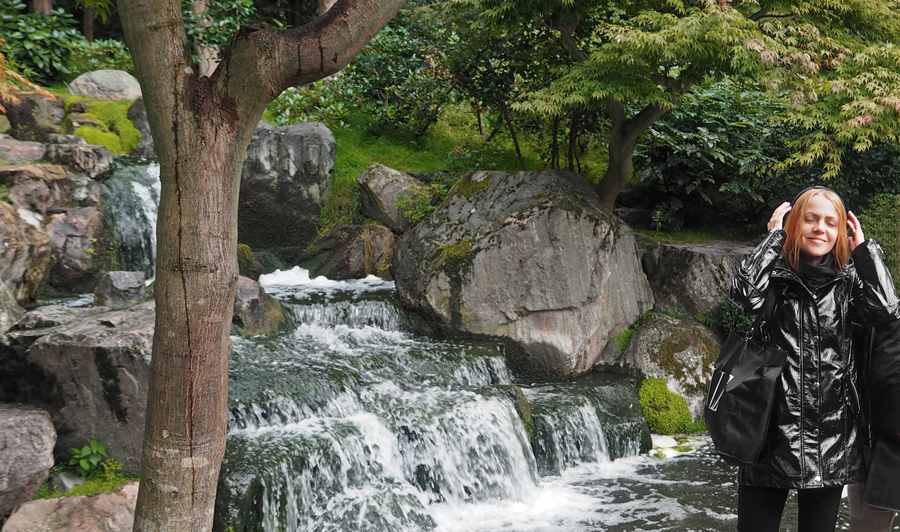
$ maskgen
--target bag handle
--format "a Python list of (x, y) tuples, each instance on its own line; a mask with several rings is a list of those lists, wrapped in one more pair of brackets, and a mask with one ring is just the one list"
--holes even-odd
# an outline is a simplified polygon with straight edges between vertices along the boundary
[(769, 325), (774, 314), (774, 309), (776, 301), (776, 291), (772, 286), (771, 281), (767, 288), (764, 302), (760, 313), (756, 318), (746, 336), (746, 341), (752, 339), (755, 334), (759, 334), (763, 343), (770, 344)]

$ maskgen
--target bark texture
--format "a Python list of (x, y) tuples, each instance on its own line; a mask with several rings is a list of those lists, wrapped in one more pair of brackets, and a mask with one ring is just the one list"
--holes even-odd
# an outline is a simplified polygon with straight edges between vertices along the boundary
[(241, 28), (213, 75), (202, 78), (192, 60), (178, 0), (133, 0), (119, 5), (123, 27), (141, 85), (149, 123), (159, 158), (162, 187), (157, 231), (159, 244), (155, 295), (157, 308), (140, 488), (133, 530), (144, 532), (211, 531), (217, 477), (225, 446), (229, 337), (237, 276), (237, 212), (240, 172), (249, 140), (267, 104), (286, 88), (320, 79), (341, 70), (402, 5), (403, 0), (341, 0), (323, 17), (306, 26), (289, 30)]

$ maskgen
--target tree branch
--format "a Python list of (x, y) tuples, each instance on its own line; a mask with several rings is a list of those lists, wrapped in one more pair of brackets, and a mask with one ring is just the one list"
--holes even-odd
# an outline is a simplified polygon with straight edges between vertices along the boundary
[(564, 22), (563, 17), (564, 13), (561, 11), (557, 25), (557, 29), (560, 31), (563, 48), (567, 51), (573, 60), (577, 62), (585, 62), (587, 57), (574, 40), (573, 35), (575, 30), (579, 25), (581, 20), (581, 16), (574, 16), (570, 19)]

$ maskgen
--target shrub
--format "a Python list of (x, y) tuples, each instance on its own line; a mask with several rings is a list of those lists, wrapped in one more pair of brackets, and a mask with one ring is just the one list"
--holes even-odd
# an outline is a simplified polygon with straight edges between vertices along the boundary
[(721, 305), (721, 320), (722, 326), (726, 333), (733, 331), (739, 333), (745, 333), (749, 331), (755, 320), (754, 316), (748, 314), (740, 307), (731, 300), (726, 298)]
[(879, 194), (874, 197), (867, 208), (859, 217), (865, 231), (866, 236), (874, 239), (882, 246), (885, 260), (892, 274), (895, 285), (900, 287), (900, 240), (898, 240), (898, 233), (900, 229), (900, 195), (888, 194)]
[(644, 381), (639, 391), (639, 398), (643, 415), (647, 421), (651, 431), (658, 434), (669, 435), (673, 434), (693, 432), (695, 428), (686, 400), (682, 397), (668, 390), (665, 379), (651, 378)]
[(321, 122), (333, 129), (343, 128), (348, 115), (348, 109), (343, 102), (351, 97), (344, 89), (342, 84), (333, 80), (323, 80), (302, 86), (289, 88), (270, 103), (267, 109), (270, 113), (274, 125), (278, 126), (315, 121)]
[(113, 39), (107, 40), (97, 40), (90, 42), (83, 40), (73, 43), (70, 56), (67, 62), (70, 77), (74, 78), (83, 73), (92, 71), (108, 69), (122, 70), (134, 74), (134, 68), (129, 50), (124, 43)]
[(5, 54), (13, 67), (34, 82), (45, 85), (62, 79), (62, 75), (68, 73), (67, 60), (75, 43), (84, 39), (77, 30), (77, 22), (71, 14), (60, 8), (45, 16), (27, 13), (25, 4), (19, 0), (3, 0), (0, 4), (0, 27), (3, 27), (5, 43), (1, 52)]

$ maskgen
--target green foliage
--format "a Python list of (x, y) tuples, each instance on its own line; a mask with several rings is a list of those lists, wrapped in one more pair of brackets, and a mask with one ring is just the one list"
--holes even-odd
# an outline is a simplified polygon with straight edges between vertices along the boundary
[(61, 9), (56, 9), (44, 17), (37, 13), (29, 14), (24, 3), (19, 0), (3, 0), (0, 4), (0, 24), (5, 41), (0, 50), (8, 59), (12, 68), (34, 82), (44, 85), (60, 80), (64, 74), (68, 73), (67, 60), (74, 44), (83, 39), (77, 29), (77, 22), (71, 14)]
[(900, 286), (900, 195), (892, 194), (881, 194), (875, 196), (863, 213), (858, 216), (864, 228), (866, 236), (874, 239), (882, 246), (884, 253), (884, 258), (893, 277), (895, 286)]
[(639, 398), (643, 415), (647, 421), (651, 431), (658, 434), (668, 435), (692, 432), (696, 428), (692, 421), (690, 412), (686, 400), (682, 397), (668, 390), (665, 379), (651, 378), (643, 382), (639, 391)]
[(127, 483), (139, 479), (139, 475), (124, 475), (119, 473), (122, 467), (121, 463), (114, 459), (110, 458), (100, 463), (100, 467), (95, 469), (86, 477), (85, 481), (67, 492), (59, 492), (55, 490), (47, 483), (42, 486), (32, 500), (74, 496), (93, 496), (104, 493), (113, 493), (118, 491)]
[(721, 317), (721, 324), (725, 332), (728, 333), (733, 331), (739, 333), (745, 333), (750, 330), (755, 320), (754, 316), (747, 313), (730, 299), (726, 298), (722, 301), (720, 309)]
[(84, 138), (88, 143), (106, 146), (114, 154), (129, 154), (140, 144), (141, 134), (127, 117), (127, 110), (133, 102), (129, 100), (120, 100), (118, 101), (94, 101), (89, 104), (88, 111), (85, 115), (95, 119), (100, 123), (101, 127), (82, 126), (76, 129), (72, 134)]
[(613, 338), (615, 344), (617, 349), (621, 352), (625, 350), (628, 346), (635, 332), (636, 332), (634, 328), (628, 327), (620, 333)]
[(69, 77), (73, 78), (85, 72), (108, 69), (122, 70), (134, 74), (134, 68), (130, 52), (124, 42), (112, 39), (104, 40), (98, 39), (91, 42), (84, 40), (75, 41), (71, 48), (71, 54), (67, 61)]
[[(182, 0), (183, 19), (188, 37), (192, 45), (199, 44), (217, 47), (220, 52), (225, 50), (232, 38), (241, 26), (250, 23), (256, 11), (253, 0), (206, 0), (207, 11), (200, 13), (194, 13), (193, 8), (196, 2), (192, 0)], [(194, 61), (199, 62), (200, 58), (195, 56)]]
[(411, 224), (415, 224), (429, 217), (447, 194), (448, 187), (441, 183), (433, 183), (429, 185), (416, 185), (409, 191), (411, 195), (402, 194), (398, 195), (396, 204), (398, 208)]
[(85, 478), (98, 468), (103, 460), (108, 457), (105, 444), (93, 438), (89, 444), (80, 449), (71, 449), (73, 455), (69, 462), (69, 465), (75, 465), (76, 473)]
[(347, 91), (345, 84), (338, 82), (333, 79), (327, 79), (303, 86), (288, 88), (267, 106), (273, 124), (278, 126), (315, 121), (321, 122), (333, 129), (344, 128), (348, 116), (348, 107), (344, 102), (349, 101), (351, 96)]

